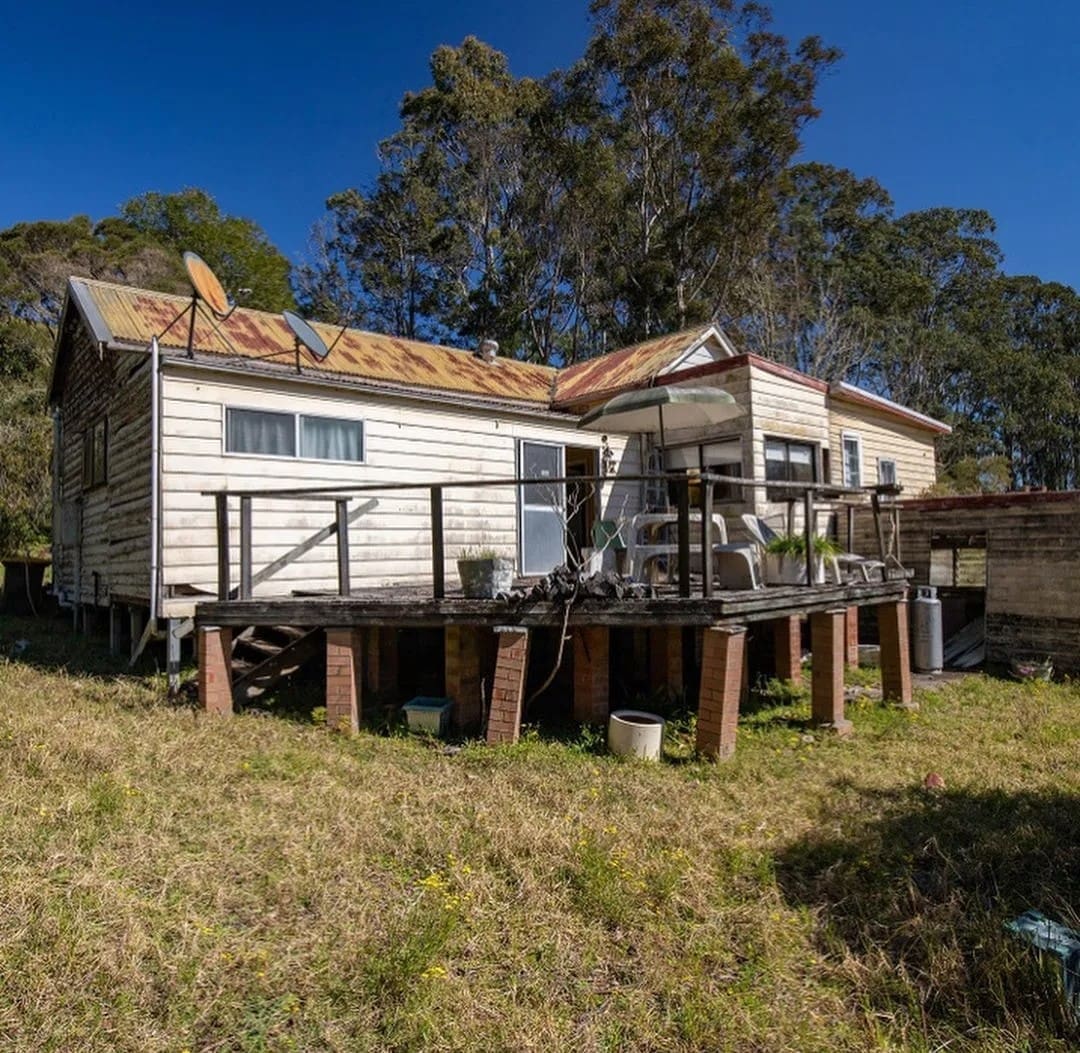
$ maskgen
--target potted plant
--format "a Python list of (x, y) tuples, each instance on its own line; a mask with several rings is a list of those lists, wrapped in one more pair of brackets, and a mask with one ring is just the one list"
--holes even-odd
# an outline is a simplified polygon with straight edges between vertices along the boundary
[[(780, 535), (770, 540), (766, 546), (764, 569), (766, 582), (770, 584), (805, 584), (807, 579), (805, 534), (792, 535)], [(820, 584), (825, 582), (825, 560), (836, 556), (840, 551), (835, 542), (825, 536), (815, 536), (813, 543), (814, 557), (814, 584)]]
[(457, 561), (458, 570), (464, 595), (468, 598), (482, 598), (490, 599), (503, 592), (507, 592), (512, 588), (514, 576), (514, 559), (499, 556), (493, 548), (470, 547), (462, 550)]

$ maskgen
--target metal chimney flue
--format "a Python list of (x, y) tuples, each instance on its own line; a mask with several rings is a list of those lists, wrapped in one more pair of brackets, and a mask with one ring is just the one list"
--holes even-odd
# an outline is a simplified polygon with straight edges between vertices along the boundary
[(498, 354), (499, 346), (498, 342), (492, 339), (484, 339), (480, 343), (476, 352), (477, 357), (483, 361), (489, 363), (494, 362)]

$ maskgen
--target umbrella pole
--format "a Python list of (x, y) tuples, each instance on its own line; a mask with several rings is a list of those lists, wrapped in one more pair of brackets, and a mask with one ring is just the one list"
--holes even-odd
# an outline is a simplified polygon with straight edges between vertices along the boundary
[(658, 404), (659, 422), (660, 445), (662, 452), (666, 447), (665, 433), (664, 426), (663, 406)]

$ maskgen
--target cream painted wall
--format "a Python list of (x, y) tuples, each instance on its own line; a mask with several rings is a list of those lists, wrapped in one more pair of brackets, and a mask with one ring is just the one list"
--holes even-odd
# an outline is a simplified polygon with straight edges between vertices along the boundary
[[(600, 450), (601, 436), (549, 416), (523, 414), (501, 409), (478, 409), (269, 378), (211, 372), (171, 362), (163, 370), (162, 423), (163, 580), (167, 593), (186, 587), (216, 593), (217, 553), (213, 499), (201, 491), (401, 483), (433, 483), (455, 480), (513, 478), (517, 473), (518, 443), (524, 439)], [(357, 496), (353, 506), (374, 495), (379, 506), (353, 523), (350, 532), (351, 577), (354, 588), (424, 581), (430, 578), (430, 522), (427, 490)], [(230, 454), (223, 449), (226, 406), (306, 413), (364, 421), (365, 461), (361, 464)], [(473, 545), (491, 547), (508, 556), (518, 557), (517, 489), (479, 486), (444, 491), (444, 530), (449, 584), (455, 580), (454, 560), (461, 549)], [(253, 562), (257, 571), (333, 520), (334, 506), (327, 502), (255, 499), (253, 503)], [(255, 590), (256, 595), (282, 595), (294, 590), (336, 591), (336, 544), (332, 537)], [(638, 510), (641, 485), (614, 480), (603, 487), (601, 516), (608, 519), (632, 515)], [(610, 435), (617, 466), (626, 474), (639, 473), (638, 442)], [(233, 582), (238, 574), (238, 501), (231, 502)], [(194, 601), (179, 597), (166, 600), (166, 614), (186, 613)]]

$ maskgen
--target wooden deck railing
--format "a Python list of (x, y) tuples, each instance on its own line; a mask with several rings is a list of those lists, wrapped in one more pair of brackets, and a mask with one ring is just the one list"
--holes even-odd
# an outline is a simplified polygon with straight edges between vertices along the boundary
[[(665, 482), (676, 486), (677, 567), (679, 595), (691, 596), (690, 486), (700, 486), (702, 576), (701, 595), (711, 598), (714, 590), (712, 550), (712, 508), (715, 485), (789, 492), (793, 500), (803, 499), (806, 552), (806, 585), (813, 588), (817, 497), (847, 505), (847, 549), (852, 548), (855, 506), (869, 495), (882, 562), (886, 556), (881, 497), (898, 495), (902, 489), (894, 485), (871, 488), (840, 487), (827, 484), (750, 479), (703, 472), (692, 477), (681, 473), (627, 474), (546, 478), (511, 478), (450, 480), (438, 483), (376, 483), (353, 486), (202, 491), (203, 495), (215, 498), (219, 600), (252, 598), (253, 588), (331, 537), (336, 536), (338, 595), (347, 597), (351, 593), (349, 531), (350, 521), (378, 504), (373, 499), (351, 512), (348, 505), (354, 497), (367, 494), (428, 490), (429, 498), (433, 598), (445, 597), (444, 492), (449, 490), (546, 485)], [(266, 500), (306, 500), (332, 502), (335, 507), (335, 520), (256, 573), (253, 567), (253, 502), (255, 498)], [(235, 590), (231, 583), (230, 521), (229, 500), (239, 500), (239, 585)], [(899, 538), (898, 507), (891, 505), (895, 534)]]

